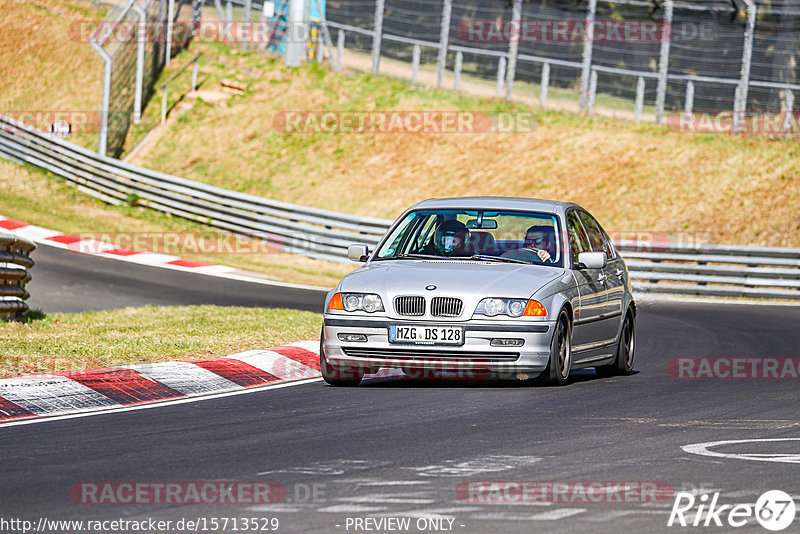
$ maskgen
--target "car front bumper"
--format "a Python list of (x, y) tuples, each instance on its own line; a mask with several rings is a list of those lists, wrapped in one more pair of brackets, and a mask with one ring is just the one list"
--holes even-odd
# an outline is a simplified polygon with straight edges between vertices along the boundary
[[(421, 320), (415, 321), (363, 317), (344, 317), (340, 315), (326, 314), (324, 318), (324, 348), (326, 358), (330, 364), (341, 367), (358, 367), (373, 372), (381, 368), (400, 368), (406, 370), (430, 370), (463, 372), (480, 371), (512, 377), (520, 373), (536, 375), (545, 369), (548, 363), (554, 323), (541, 321), (524, 323), (502, 321), (462, 322)], [(442, 345), (391, 343), (389, 339), (389, 326), (394, 325), (428, 325), (432, 324), (464, 327), (464, 341), (462, 345)], [(346, 342), (339, 339), (339, 334), (360, 334), (366, 336), (367, 342)], [(509, 339), (523, 340), (522, 346), (492, 346), (492, 340)]]

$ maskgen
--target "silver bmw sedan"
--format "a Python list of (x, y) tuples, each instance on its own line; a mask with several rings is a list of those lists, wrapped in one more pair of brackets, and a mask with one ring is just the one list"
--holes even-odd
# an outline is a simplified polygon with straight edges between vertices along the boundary
[(393, 224), (373, 252), (365, 245), (350, 245), (349, 258), (366, 264), (346, 276), (326, 297), (320, 352), (322, 375), (330, 385), (356, 386), (366, 373), (397, 367), (410, 377), (471, 376), (528, 379), (555, 385), (567, 384), (571, 370), (594, 367), (599, 375), (630, 374), (634, 362), (636, 305), (632, 297), (626, 264), (597, 220), (578, 204), (548, 200), (500, 197), (469, 197), (426, 200), (408, 209)]

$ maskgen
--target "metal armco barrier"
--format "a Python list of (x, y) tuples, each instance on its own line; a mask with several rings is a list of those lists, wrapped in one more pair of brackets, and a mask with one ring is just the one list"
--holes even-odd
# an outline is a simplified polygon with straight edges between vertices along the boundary
[[(0, 115), (0, 156), (46, 169), (72, 182), (82, 191), (113, 204), (128, 202), (132, 198), (142, 205), (228, 231), (262, 240), (281, 251), (341, 262), (347, 262), (347, 245), (354, 243), (364, 243), (374, 247), (392, 222), (384, 219), (368, 218), (291, 204), (236, 192), (120, 162), (35, 130)], [(800, 249), (732, 246), (701, 244), (692, 246), (672, 245), (644, 248), (641, 244), (622, 241), (617, 245), (629, 266), (633, 289), (639, 292), (753, 298), (800, 299)]]
[(29, 295), (24, 286), (31, 278), (29, 270), (33, 267), (34, 263), (29, 254), (36, 248), (34, 243), (24, 238), (0, 232), (0, 319), (5, 319), (26, 311), (28, 307), (25, 301)]

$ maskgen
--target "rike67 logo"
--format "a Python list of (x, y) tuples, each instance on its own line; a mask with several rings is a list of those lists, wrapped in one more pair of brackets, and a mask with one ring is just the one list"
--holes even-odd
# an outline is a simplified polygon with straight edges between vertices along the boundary
[(726, 526), (736, 528), (756, 522), (769, 531), (780, 531), (788, 527), (795, 518), (796, 508), (794, 501), (790, 495), (780, 490), (771, 490), (762, 494), (757, 500), (755, 504), (718, 504), (720, 493), (716, 492), (711, 496), (704, 493), (698, 497), (691, 493), (683, 492), (677, 492), (667, 526), (693, 527)]

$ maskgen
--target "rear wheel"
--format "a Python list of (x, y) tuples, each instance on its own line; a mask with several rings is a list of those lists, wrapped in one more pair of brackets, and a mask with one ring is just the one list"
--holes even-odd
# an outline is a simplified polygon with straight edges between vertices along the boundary
[(604, 377), (618, 375), (628, 375), (632, 372), (635, 353), (635, 322), (631, 313), (628, 313), (622, 327), (619, 339), (615, 361), (611, 364), (597, 367), (596, 371), (598, 375)]
[(556, 324), (551, 346), (551, 352), (549, 362), (547, 367), (540, 376), (540, 381), (548, 385), (560, 386), (566, 384), (568, 380), (571, 368), (572, 358), (571, 335), (571, 328), (566, 311), (562, 311)]
[(365, 373), (364, 369), (357, 367), (343, 366), (341, 367), (330, 364), (325, 357), (324, 346), (324, 326), (320, 335), (320, 366), (322, 375), (325, 382), (334, 386), (357, 386), (361, 381)]

